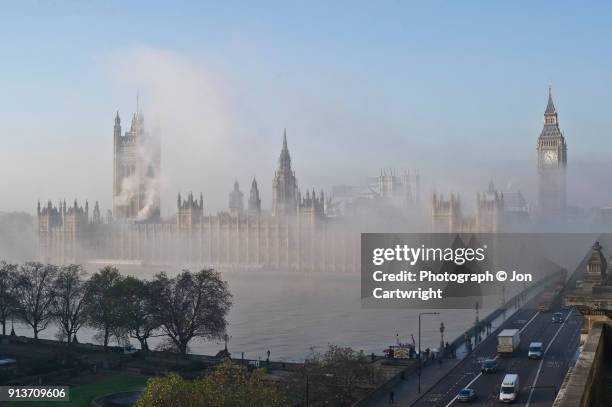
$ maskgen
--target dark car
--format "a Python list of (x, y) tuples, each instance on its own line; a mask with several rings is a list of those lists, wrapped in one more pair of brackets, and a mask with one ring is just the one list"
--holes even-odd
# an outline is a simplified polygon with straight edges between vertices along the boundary
[(552, 317), (552, 322), (555, 323), (563, 323), (564, 317), (563, 319), (563, 314), (560, 312), (555, 312)]
[(476, 394), (474, 390), (469, 388), (464, 388), (459, 392), (457, 397), (457, 401), (464, 402), (468, 402), (473, 400), (476, 398)]
[(497, 369), (497, 361), (494, 359), (485, 359), (482, 364), (481, 371), (484, 373), (492, 373), (496, 371)]

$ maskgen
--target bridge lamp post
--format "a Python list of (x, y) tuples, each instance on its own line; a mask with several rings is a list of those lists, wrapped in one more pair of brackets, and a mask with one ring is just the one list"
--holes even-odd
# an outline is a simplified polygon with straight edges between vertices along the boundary
[(422, 315), (438, 315), (441, 313), (437, 312), (422, 312), (424, 313), (419, 313), (418, 318), (418, 355), (419, 359), (418, 372), (418, 393), (421, 393), (421, 375), (422, 365), (421, 342), (421, 319)]
[(445, 327), (443, 322), (441, 322), (440, 325), (440, 333), (441, 337), (440, 346), (440, 355), (445, 350), (444, 339), (444, 335)]

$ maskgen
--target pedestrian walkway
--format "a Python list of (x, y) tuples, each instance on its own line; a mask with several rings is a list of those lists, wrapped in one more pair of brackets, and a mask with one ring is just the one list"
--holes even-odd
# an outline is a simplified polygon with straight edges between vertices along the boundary
[[(423, 367), (421, 375), (421, 393), (418, 392), (418, 372), (413, 372), (393, 387), (394, 405), (401, 406), (409, 406), (420, 398), (425, 392), (436, 384), (440, 380), (448, 374), (466, 357), (471, 354), (464, 342), (455, 350), (456, 358), (450, 359), (444, 359), (441, 365), (437, 361), (431, 361)], [(507, 314), (503, 313), (493, 320), (489, 329), (481, 333), (481, 338), (476, 345), (477, 346), (500, 326), (507, 318)], [(376, 407), (390, 405), (390, 394), (388, 392), (378, 396), (366, 405)], [(515, 310), (509, 314), (514, 314)], [(471, 338), (472, 342), (475, 339)]]
[[(394, 401), (393, 405), (402, 406), (409, 406), (419, 398), (424, 392), (435, 384), (451, 371), (462, 359), (445, 359), (441, 365), (437, 361), (431, 362), (427, 365), (423, 367), (421, 375), (421, 394), (418, 393), (418, 374), (416, 371), (410, 374), (393, 388), (394, 396)], [(385, 393), (371, 401), (368, 405), (373, 407), (390, 406), (389, 393)]]

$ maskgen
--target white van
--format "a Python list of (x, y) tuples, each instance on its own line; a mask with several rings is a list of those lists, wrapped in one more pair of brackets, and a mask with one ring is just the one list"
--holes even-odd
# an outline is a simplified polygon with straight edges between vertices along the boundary
[(519, 378), (518, 374), (506, 374), (502, 382), (499, 395), (499, 400), (502, 402), (511, 403), (515, 401), (518, 396), (519, 390)]
[(531, 342), (529, 346), (528, 353), (528, 358), (533, 359), (539, 359), (543, 357), (543, 343), (541, 342)]

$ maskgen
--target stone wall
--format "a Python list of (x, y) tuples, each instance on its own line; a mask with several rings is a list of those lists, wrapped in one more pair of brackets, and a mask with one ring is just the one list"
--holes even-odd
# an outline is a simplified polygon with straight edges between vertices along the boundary
[(603, 377), (604, 364), (609, 364), (612, 357), (612, 322), (594, 322), (574, 368), (568, 373), (552, 407), (589, 407), (606, 405), (605, 398), (612, 396), (607, 393)]

